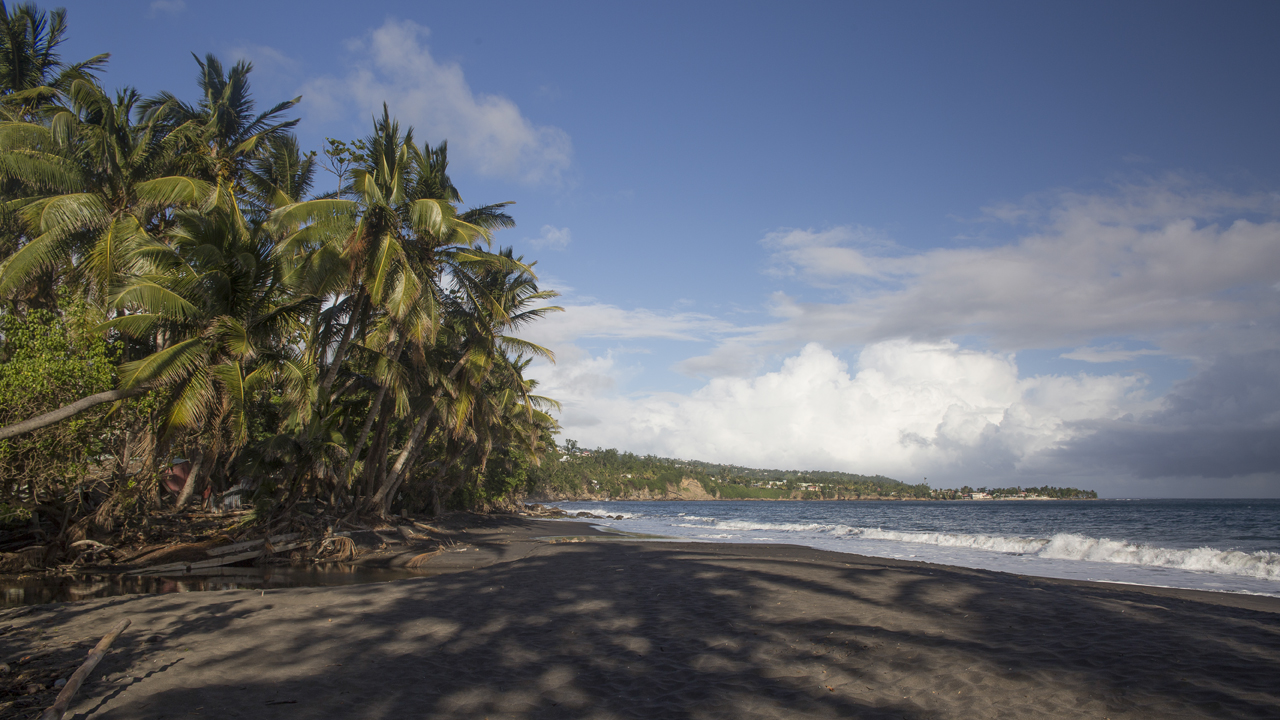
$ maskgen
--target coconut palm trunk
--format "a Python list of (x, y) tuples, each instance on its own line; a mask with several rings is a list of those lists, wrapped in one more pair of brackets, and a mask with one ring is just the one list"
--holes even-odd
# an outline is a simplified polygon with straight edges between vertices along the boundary
[[(350, 451), (350, 455), (339, 477), (341, 481), (345, 483), (349, 480), (360, 453), (363, 449), (373, 428), (374, 422), (381, 416), (383, 411), (382, 407), (390, 382), (385, 382), (380, 384), (374, 400), (367, 415), (355, 444)], [(389, 359), (390, 363), (397, 363), (407, 337), (403, 333), (396, 343)]]
[(396, 461), (381, 483), (370, 504), (384, 515), (388, 512), (391, 501), (401, 482), (405, 471), (417, 457), (423, 447), (422, 442), (426, 435), (426, 430), (434, 413), (434, 401), (441, 394), (442, 389), (436, 392), (426, 412), (419, 418)]
[(357, 297), (348, 320), (345, 324), (342, 337), (337, 347), (321, 384), (319, 397), (328, 399), (332, 387), (338, 375), (341, 366), (344, 362), (357, 325), (363, 321), (362, 313), (366, 304), (362, 290)]
[(152, 389), (150, 385), (106, 391), (89, 396), (52, 411), (5, 427), (0, 429), (0, 441), (38, 430), (66, 419), (104, 403), (122, 400), (140, 395)]
[(196, 457), (187, 478), (175, 504), (176, 508), (180, 509), (186, 506), (197, 491), (212, 462), (210, 457), (213, 453), (203, 448), (199, 448), (196, 452)]

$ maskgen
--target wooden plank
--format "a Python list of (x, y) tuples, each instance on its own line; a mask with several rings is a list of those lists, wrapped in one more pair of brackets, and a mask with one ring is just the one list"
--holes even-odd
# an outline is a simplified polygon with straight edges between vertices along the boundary
[[(264, 543), (264, 539), (257, 539), (214, 548), (207, 551), (207, 554), (211, 557), (215, 557), (259, 546)], [(291, 541), (299, 537), (300, 533), (289, 533), (273, 536), (267, 538), (273, 546), (274, 545)]]
[(261, 551), (256, 550), (248, 552), (201, 561), (173, 563), (147, 567), (131, 571), (127, 574), (140, 575), (151, 575), (173, 573), (183, 573), (195, 568), (210, 567), (216, 567), (255, 558), (261, 556)]
[[(262, 550), (252, 550), (252, 551), (195, 562), (181, 562), (143, 568), (129, 572), (128, 574), (139, 575), (156, 575), (174, 573), (184, 573), (194, 570), (207, 568), (218, 567), (257, 558), (263, 555)], [(295, 542), (273, 547), (274, 552), (284, 552), (305, 546), (307, 542)]]

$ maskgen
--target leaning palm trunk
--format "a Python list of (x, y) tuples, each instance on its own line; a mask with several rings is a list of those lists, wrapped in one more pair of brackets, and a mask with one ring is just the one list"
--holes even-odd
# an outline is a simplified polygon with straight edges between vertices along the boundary
[[(372, 430), (374, 422), (382, 413), (382, 406), (390, 382), (385, 382), (380, 385), (360, 432), (356, 443), (351, 450), (349, 458), (340, 475), (340, 481), (346, 483), (350, 478), (359, 454), (364, 447)], [(407, 336), (402, 335), (397, 341), (390, 358), (391, 363), (397, 362)]]
[(320, 397), (327, 397), (337, 377), (340, 367), (344, 361), (353, 337), (353, 332), (360, 319), (361, 311), (364, 306), (363, 291), (357, 298), (348, 320), (345, 324), (342, 337), (324, 377), (320, 390)]
[(152, 390), (152, 385), (142, 385), (130, 388), (106, 391), (86, 397), (53, 411), (4, 427), (0, 429), (0, 440), (4, 440), (49, 426), (104, 403), (128, 399)]
[(441, 391), (438, 390), (427, 410), (418, 420), (391, 470), (387, 473), (370, 503), (372, 507), (377, 508), (384, 516), (389, 508), (391, 499), (401, 483), (404, 472), (416, 459), (422, 448), (421, 441), (426, 435), (425, 431), (434, 412), (434, 400), (439, 397)]
[(363, 470), (363, 485), (365, 496), (370, 496), (378, 486), (385, 471), (385, 460), (389, 455), (388, 438), (393, 412), (393, 408), (385, 408), (380, 414), (373, 433), (373, 437)]
[[(390, 510), (392, 500), (408, 475), (407, 470), (384, 482), (383, 488), (380, 488), (381, 497), (380, 504), (375, 504), (379, 509), (380, 513), (385, 516)], [(408, 457), (408, 467), (412, 467), (425, 448), (425, 444), (419, 444)]]
[(180, 509), (186, 506), (191, 500), (211, 463), (209, 457), (212, 453), (203, 449), (197, 449), (196, 457), (191, 470), (177, 499), (175, 507)]

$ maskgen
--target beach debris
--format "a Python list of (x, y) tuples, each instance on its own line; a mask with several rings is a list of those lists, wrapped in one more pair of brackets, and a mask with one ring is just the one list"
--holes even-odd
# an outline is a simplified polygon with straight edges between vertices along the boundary
[(103, 658), (111, 645), (131, 623), (130, 619), (126, 618), (117, 623), (108, 634), (104, 636), (89, 654), (88, 658), (71, 676), (62, 689), (54, 703), (40, 716), (40, 720), (61, 720), (75, 694), (83, 682)]
[(420, 554), (415, 556), (406, 563), (406, 567), (411, 568), (419, 568), (424, 566), (433, 558), (439, 555), (442, 550), (436, 550), (436, 551)]
[(208, 550), (207, 554), (212, 557), (220, 556), (250, 549), (266, 544), (272, 545), (277, 552), (283, 550), (281, 546), (300, 537), (300, 533), (289, 533), (269, 537), (269, 538), (253, 540), (222, 546)]
[(214, 568), (299, 548), (309, 544), (304, 541), (298, 541), (299, 533), (289, 533), (209, 549), (205, 553), (212, 559), (200, 561), (171, 563), (146, 567), (130, 571), (129, 574), (140, 575), (157, 575), (177, 572), (184, 573), (199, 569)]
[(330, 559), (338, 561), (349, 560), (355, 558), (357, 546), (355, 542), (345, 533), (341, 533), (325, 539), (319, 548), (318, 553), (322, 553), (330, 550), (336, 551), (336, 556)]

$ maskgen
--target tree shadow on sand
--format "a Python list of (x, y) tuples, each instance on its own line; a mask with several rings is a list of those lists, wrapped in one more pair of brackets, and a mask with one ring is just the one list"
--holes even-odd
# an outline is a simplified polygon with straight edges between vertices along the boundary
[[(183, 652), (188, 660), (107, 700), (85, 697), (79, 710), (100, 719), (188, 716), (275, 718), (728, 718), (751, 717), (965, 718), (978, 717), (1280, 717), (1274, 679), (1280, 676), (1280, 615), (1091, 585), (1022, 580), (1011, 576), (880, 560), (794, 547), (601, 542), (542, 546), (526, 559), (463, 573), (385, 584), (283, 591), (142, 598), (108, 608), (110, 613), (144, 619), (163, 639), (149, 663)], [(76, 606), (54, 606), (47, 621), (74, 615)]]

